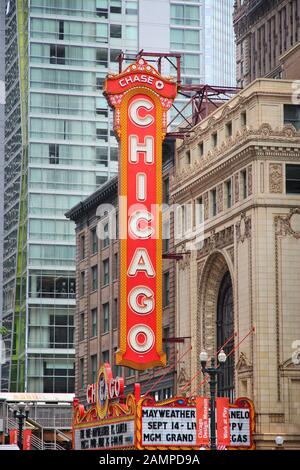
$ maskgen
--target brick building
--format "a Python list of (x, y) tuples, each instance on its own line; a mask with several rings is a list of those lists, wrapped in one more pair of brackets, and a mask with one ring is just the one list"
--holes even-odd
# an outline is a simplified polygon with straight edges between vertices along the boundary
[[(264, 77), (293, 79), (299, 77), (300, 73), (299, 63), (300, 61), (300, 49), (294, 45), (299, 44), (300, 36), (300, 0), (237, 0), (235, 3), (234, 18), (234, 27), (236, 36), (237, 86), (243, 88), (257, 78)], [(294, 65), (290, 67), (290, 60), (286, 61), (286, 53), (292, 53), (293, 57), (292, 61)], [(297, 75), (293, 68), (297, 67)]]
[[(76, 287), (75, 342), (76, 357), (75, 378), (75, 395), (84, 400), (87, 384), (95, 383), (98, 368), (101, 363), (108, 362), (112, 365), (113, 374), (125, 377), (126, 391), (130, 391), (135, 382), (141, 382), (142, 393), (151, 390), (153, 394), (158, 400), (173, 396), (176, 370), (176, 360), (175, 343), (171, 340), (175, 337), (174, 290), (174, 259), (163, 259), (163, 340), (168, 359), (168, 369), (158, 368), (143, 372), (138, 372), (126, 367), (119, 367), (115, 365), (115, 354), (119, 344), (119, 313), (118, 309), (119, 245), (117, 237), (112, 238), (109, 231), (114, 224), (107, 213), (110, 209), (104, 207), (104, 212), (99, 208), (110, 204), (112, 212), (115, 207), (116, 221), (118, 226), (118, 178), (114, 178), (65, 214), (76, 223)], [(163, 195), (164, 203), (168, 203), (169, 197), (169, 183), (173, 170), (174, 145), (170, 141), (164, 143), (163, 152)], [(173, 250), (173, 242), (171, 238), (164, 240), (163, 247), (164, 255)], [(103, 232), (103, 238), (96, 236), (102, 228)], [(172, 236), (172, 223), (169, 230)], [(168, 221), (164, 227), (168, 230)]]

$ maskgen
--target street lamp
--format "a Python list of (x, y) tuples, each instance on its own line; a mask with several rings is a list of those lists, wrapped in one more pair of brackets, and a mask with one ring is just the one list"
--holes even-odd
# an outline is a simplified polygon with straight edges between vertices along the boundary
[[(210, 367), (207, 367), (208, 355), (207, 351), (202, 351), (199, 356), (202, 370), (203, 374), (208, 374), (210, 379), (209, 383), (210, 387), (210, 446), (211, 450), (216, 450), (216, 425), (215, 406), (216, 392), (217, 378), (217, 374), (221, 371), (216, 364), (214, 356), (211, 358), (211, 362)], [(225, 362), (227, 357), (224, 351), (222, 349), (218, 355), (218, 361), (222, 367)]]
[(29, 414), (29, 407), (26, 403), (26, 405), (21, 405), (23, 404), (17, 405), (15, 404), (12, 409), (14, 418), (18, 420), (18, 446), (20, 450), (23, 450), (23, 433), (24, 421), (28, 418)]

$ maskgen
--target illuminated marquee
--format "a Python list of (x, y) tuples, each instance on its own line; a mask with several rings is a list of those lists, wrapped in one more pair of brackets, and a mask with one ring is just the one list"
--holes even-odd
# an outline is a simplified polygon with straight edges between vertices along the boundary
[(176, 95), (176, 85), (173, 81), (165, 79), (142, 58), (118, 75), (108, 75), (105, 84), (105, 93), (109, 103), (115, 110), (115, 131), (120, 141), (119, 175), (120, 253), (120, 348), (116, 356), (117, 364), (142, 370), (152, 367), (165, 365), (166, 361), (162, 346), (162, 228), (161, 215), (162, 193), (162, 142), (166, 132), (167, 114)]
[[(106, 449), (159, 449), (163, 450), (172, 449), (198, 449), (202, 447), (209, 448), (209, 400), (205, 397), (176, 397), (157, 403), (154, 398), (148, 395), (141, 397), (140, 390), (140, 384), (134, 383), (134, 393), (124, 394), (124, 383), (122, 378), (113, 377), (110, 365), (105, 362), (99, 369), (96, 383), (87, 387), (87, 402), (85, 407), (76, 397), (73, 402), (73, 448), (77, 450)], [(229, 404), (229, 399), (219, 396), (216, 400), (217, 416), (217, 438), (218, 448), (237, 449), (251, 449), (256, 448), (253, 441), (254, 423), (254, 405), (248, 398), (243, 397), (236, 400), (234, 404)]]
[(77, 450), (108, 449), (115, 449), (134, 448), (135, 436), (135, 413), (136, 403), (140, 398), (140, 388), (139, 384), (135, 384), (134, 394), (128, 394), (125, 398), (124, 391), (124, 379), (120, 377), (113, 377), (111, 368), (108, 363), (104, 363), (99, 368), (96, 383), (88, 385), (86, 394), (87, 406), (80, 404), (76, 398), (74, 402), (73, 431), (73, 448)]

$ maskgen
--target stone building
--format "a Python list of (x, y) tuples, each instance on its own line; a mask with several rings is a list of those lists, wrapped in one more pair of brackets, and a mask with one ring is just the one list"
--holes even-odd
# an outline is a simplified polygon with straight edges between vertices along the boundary
[[(300, 39), (300, 0), (236, 0), (234, 14), (234, 27), (236, 36), (237, 86), (243, 88), (256, 78), (264, 77), (294, 79), (300, 76), (299, 62), (300, 58), (300, 49), (296, 47)], [(286, 53), (292, 54), (292, 66), (290, 58), (286, 58)]]
[[(224, 349), (228, 356), (224, 372), (218, 379), (218, 394), (231, 397), (247, 396), (254, 401), (256, 412), (256, 432), (255, 437), (257, 448), (273, 448), (276, 435), (283, 435), (286, 449), (300, 447), (300, 321), (299, 316), (300, 292), (300, 104), (295, 101), (292, 81), (261, 79), (254, 82), (196, 126), (190, 136), (177, 146), (175, 165), (176, 170), (171, 186), (171, 201), (180, 205), (181, 215), (175, 247), (176, 252), (191, 251), (176, 267), (176, 336), (181, 337), (191, 336), (192, 351), (178, 365), (177, 393), (209, 393), (201, 385), (202, 377), (199, 354), (204, 349), (212, 356), (229, 339)], [(195, 229), (204, 222), (204, 240), (202, 244), (191, 245), (195, 237)], [(187, 235), (180, 239), (180, 230)], [(195, 376), (190, 387), (185, 386)], [(179, 348), (182, 355), (186, 345)]]
[[(119, 271), (119, 242), (114, 231), (114, 220), (107, 215), (110, 209), (116, 213), (115, 225), (118, 225), (118, 181), (115, 177), (65, 214), (76, 223), (76, 301), (75, 326), (75, 395), (81, 399), (85, 400), (87, 384), (96, 383), (96, 376), (99, 365), (105, 362), (110, 362), (114, 375), (125, 377), (126, 392), (131, 391), (135, 382), (140, 382), (142, 394), (150, 390), (158, 401), (173, 396), (176, 373), (175, 369), (176, 361), (175, 344), (172, 340), (175, 334), (174, 295), (174, 260), (166, 258), (168, 253), (173, 251), (172, 238), (163, 241), (163, 343), (168, 359), (167, 369), (159, 368), (138, 372), (130, 368), (115, 366), (115, 353), (119, 346), (119, 313), (118, 309)], [(169, 195), (169, 181), (173, 171), (174, 141), (164, 141), (163, 152), (163, 195), (164, 203), (168, 203)], [(172, 227), (166, 223), (165, 230), (172, 234)], [(103, 231), (102, 239), (98, 235)]]

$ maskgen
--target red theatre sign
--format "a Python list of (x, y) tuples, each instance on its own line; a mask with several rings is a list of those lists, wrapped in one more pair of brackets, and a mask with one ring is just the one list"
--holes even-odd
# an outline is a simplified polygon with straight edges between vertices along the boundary
[(116, 359), (117, 364), (143, 370), (153, 367), (165, 365), (166, 361), (162, 346), (162, 228), (161, 215), (162, 193), (162, 142), (166, 134), (167, 114), (177, 93), (177, 87), (174, 81), (164, 78), (141, 57), (137, 62), (127, 67), (124, 72), (118, 75), (108, 75), (105, 84), (105, 94), (111, 107), (115, 109), (114, 120), (115, 130), (120, 142), (119, 175), (119, 194), (120, 282), (120, 347)]

